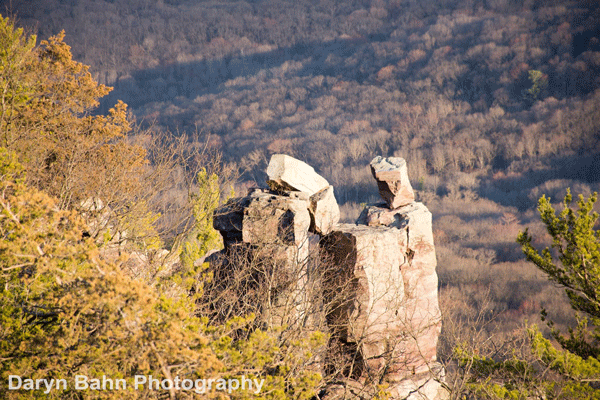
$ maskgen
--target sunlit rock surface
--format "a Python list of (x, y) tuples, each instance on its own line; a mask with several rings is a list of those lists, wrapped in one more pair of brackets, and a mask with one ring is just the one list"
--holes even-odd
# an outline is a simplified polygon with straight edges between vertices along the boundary
[(366, 206), (356, 224), (339, 224), (340, 213), (332, 186), (308, 165), (287, 155), (277, 154), (272, 157), (267, 170), (269, 189), (254, 190), (245, 197), (232, 200), (216, 211), (213, 225), (223, 236), (226, 250), (242, 243), (260, 251), (259, 256), (277, 260), (276, 268), (293, 271), (295, 283), (287, 289), (299, 317), (307, 306), (302, 289), (308, 274), (309, 238), (311, 233), (319, 235), (319, 274), (325, 315), (330, 335), (327, 356), (322, 365), (324, 374), (337, 376), (339, 382), (326, 388), (322, 398), (371, 398), (378, 383), (387, 383), (390, 399), (444, 400), (448, 395), (443, 389), (444, 370), (436, 360), (436, 349), (441, 327), (441, 316), (438, 302), (436, 260), (432, 229), (432, 215), (424, 204), (415, 201), (404, 159), (376, 157), (370, 165), (384, 203)]
[(281, 154), (276, 154), (272, 156), (267, 168), (268, 182), (270, 189), (277, 191), (301, 191), (312, 195), (330, 186), (326, 179), (322, 177), (314, 171), (314, 168), (303, 162), (287, 155)]
[(339, 221), (340, 217), (340, 210), (335, 198), (333, 185), (328, 187), (316, 193), (310, 197), (310, 204), (309, 211), (311, 215), (311, 231), (321, 235), (328, 234)]
[(406, 162), (403, 158), (395, 157), (384, 158), (379, 155), (371, 161), (370, 166), (372, 174), (376, 180), (380, 194), (392, 210), (404, 205), (410, 204), (415, 200), (414, 192), (410, 183), (408, 175)]

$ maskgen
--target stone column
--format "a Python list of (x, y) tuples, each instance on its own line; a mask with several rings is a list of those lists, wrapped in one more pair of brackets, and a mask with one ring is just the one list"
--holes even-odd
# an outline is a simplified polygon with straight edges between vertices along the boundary
[(355, 352), (353, 370), (329, 369), (365, 386), (385, 382), (389, 384), (388, 391), (392, 399), (444, 399), (446, 395), (438, 380), (443, 378), (443, 369), (436, 361), (436, 347), (441, 328), (441, 315), (438, 303), (436, 261), (432, 230), (432, 215), (423, 204), (414, 201), (414, 193), (410, 185), (405, 161), (400, 158), (388, 158), (376, 157), (371, 163), (371, 169), (385, 203), (367, 206), (355, 225), (339, 224), (321, 240), (322, 253), (332, 272), (323, 274), (326, 300), (333, 302), (328, 311), (328, 320), (332, 334), (329, 352)]
[[(323, 238), (321, 244), (324, 259), (322, 275), (324, 279), (325, 301), (327, 308), (327, 319), (332, 335), (331, 348), (335, 351), (349, 352), (356, 351), (360, 352), (360, 358), (353, 357), (351, 365), (332, 365), (329, 369), (351, 370), (350, 375), (363, 381), (373, 383), (396, 367), (394, 361), (404, 344), (404, 323), (399, 312), (406, 300), (401, 266), (405, 261), (402, 249), (407, 243), (400, 230), (384, 227), (374, 228), (362, 225), (346, 224), (338, 224), (334, 231)], [(337, 355), (332, 354), (330, 359), (335, 360)]]

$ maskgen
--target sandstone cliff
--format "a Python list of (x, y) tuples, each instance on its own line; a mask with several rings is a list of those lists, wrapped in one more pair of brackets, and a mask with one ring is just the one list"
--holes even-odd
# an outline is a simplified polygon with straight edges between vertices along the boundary
[[(370, 164), (384, 203), (366, 206), (356, 224), (339, 224), (339, 208), (335, 199), (333, 187), (310, 166), (288, 155), (273, 155), (267, 171), (270, 190), (255, 190), (245, 197), (232, 200), (215, 213), (214, 226), (223, 235), (226, 253), (243, 246), (256, 256), (282, 260), (276, 266), (288, 279), (273, 290), (275, 299), (268, 310), (274, 323), (306, 323), (305, 312), (313, 299), (305, 290), (308, 277), (317, 272), (324, 316), (330, 337), (327, 353), (322, 362), (322, 372), (333, 379), (322, 395), (327, 399), (368, 398), (377, 384), (387, 383), (387, 391), (392, 399), (442, 399), (447, 396), (442, 388), (443, 369), (436, 361), (437, 340), (441, 330), (441, 317), (438, 305), (436, 263), (431, 214), (422, 203), (415, 202), (404, 159), (376, 157)], [(318, 268), (310, 272), (311, 237), (318, 237)]]

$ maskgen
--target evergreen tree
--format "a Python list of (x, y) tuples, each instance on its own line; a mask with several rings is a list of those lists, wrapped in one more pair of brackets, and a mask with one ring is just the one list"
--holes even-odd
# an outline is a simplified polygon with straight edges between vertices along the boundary
[[(533, 263), (553, 281), (564, 287), (572, 307), (578, 314), (579, 325), (570, 330), (568, 338), (553, 328), (553, 335), (564, 349), (585, 359), (592, 357), (597, 359), (600, 355), (600, 232), (596, 227), (598, 220), (598, 214), (592, 210), (597, 198), (596, 192), (586, 200), (580, 194), (577, 211), (571, 208), (572, 197), (569, 190), (563, 202), (563, 210), (558, 216), (547, 197), (540, 198), (538, 209), (552, 239), (552, 246), (558, 257), (559, 263), (555, 261), (551, 250), (547, 248), (540, 253), (531, 244), (532, 238), (527, 231), (519, 235), (518, 240), (522, 247), (527, 259)], [(543, 312), (544, 319), (547, 314)]]
[[(509, 356), (499, 359), (468, 353), (458, 347), (456, 351), (460, 365), (469, 365), (473, 374), (469, 385), (472, 392), (480, 397), (494, 399), (600, 399), (600, 232), (597, 228), (598, 214), (592, 210), (597, 199), (596, 192), (587, 199), (580, 195), (576, 209), (571, 207), (572, 195), (568, 190), (563, 203), (563, 210), (558, 214), (551, 204), (550, 199), (544, 196), (539, 200), (538, 209), (552, 241), (552, 248), (546, 248), (539, 252), (532, 244), (532, 237), (527, 230), (519, 234), (517, 240), (521, 245), (526, 258), (547, 275), (550, 280), (563, 286), (578, 320), (577, 326), (569, 328), (569, 333), (566, 337), (548, 320), (553, 337), (558, 343), (558, 347), (545, 337), (536, 326), (530, 326), (526, 332), (530, 351), (514, 348)], [(542, 309), (542, 318), (547, 321), (547, 312)]]

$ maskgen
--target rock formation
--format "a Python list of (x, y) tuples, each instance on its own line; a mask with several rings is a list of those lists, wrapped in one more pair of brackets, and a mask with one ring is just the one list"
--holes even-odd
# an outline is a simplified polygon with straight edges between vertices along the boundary
[(401, 206), (411, 204), (415, 199), (413, 190), (409, 181), (406, 162), (403, 158), (394, 157), (386, 158), (379, 156), (371, 161), (370, 165), (372, 173), (377, 182), (380, 194), (391, 209), (395, 209)]
[(307, 193), (310, 196), (330, 186), (326, 179), (317, 174), (311, 166), (301, 161), (284, 154), (273, 155), (267, 168), (267, 173), (269, 178), (267, 182), (272, 190), (279, 191), (299, 191)]
[[(402, 238), (396, 251), (400, 254), (393, 254), (388, 250), (387, 254), (391, 257), (400, 259), (401, 264), (400, 268), (404, 284), (404, 299), (394, 322), (403, 328), (399, 354), (391, 359), (392, 368), (387, 378), (390, 383), (392, 398), (427, 399), (442, 398), (443, 392), (440, 383), (436, 381), (444, 371), (436, 361), (436, 350), (438, 337), (441, 331), (441, 315), (438, 303), (437, 286), (436, 259), (432, 231), (432, 215), (422, 203), (414, 202), (393, 210), (386, 208), (385, 204), (367, 206), (357, 221), (375, 229), (387, 228), (400, 233)], [(407, 397), (415, 389), (420, 387), (419, 392), (421, 396)], [(439, 391), (439, 395), (431, 396)], [(430, 393), (424, 398), (425, 393)]]
[(388, 383), (388, 393), (392, 399), (423, 399), (436, 400), (446, 398), (440, 382), (443, 378), (443, 369), (436, 361), (436, 345), (442, 327), (437, 295), (436, 259), (431, 224), (431, 214), (422, 203), (415, 202), (404, 159), (376, 157), (370, 165), (385, 203), (367, 206), (355, 224), (338, 224), (340, 215), (333, 188), (307, 164), (286, 155), (273, 155), (267, 171), (270, 190), (255, 190), (245, 197), (232, 200), (218, 210), (214, 219), (214, 227), (222, 233), (227, 251), (241, 244), (257, 249), (266, 246), (271, 249), (267, 256), (283, 260), (277, 268), (294, 271), (291, 287), (287, 287), (287, 298), (280, 301), (289, 303), (290, 295), (298, 318), (303, 312), (303, 285), (306, 274), (302, 273), (309, 255), (309, 235), (319, 235), (319, 276), (330, 339), (327, 356), (322, 371), (345, 382), (344, 388), (332, 384), (323, 396), (331, 400), (350, 396), (368, 398), (369, 389), (382, 382)]
[[(309, 195), (303, 192), (277, 193), (259, 189), (242, 198), (232, 199), (215, 213), (213, 225), (222, 235), (225, 245), (223, 257), (217, 259), (222, 261), (231, 258), (232, 253), (237, 252), (235, 263), (246, 263), (249, 269), (260, 270), (269, 276), (252, 279), (257, 284), (266, 278), (275, 294), (268, 304), (261, 304), (261, 312), (269, 314), (271, 323), (279, 325), (287, 325), (301, 320), (304, 313), (305, 301), (304, 290), (306, 277), (305, 268), (309, 253), (309, 229), (311, 225), (311, 216), (309, 212)], [(227, 273), (217, 273), (218, 279), (228, 279)], [(245, 260), (239, 260), (239, 252), (247, 255)], [(226, 261), (221, 268), (228, 269)]]

